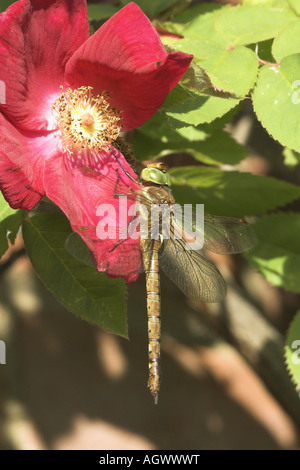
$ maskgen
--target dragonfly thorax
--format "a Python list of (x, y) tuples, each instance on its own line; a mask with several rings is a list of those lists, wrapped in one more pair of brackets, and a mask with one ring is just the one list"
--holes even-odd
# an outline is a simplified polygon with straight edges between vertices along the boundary
[(144, 186), (140, 193), (142, 197), (142, 199), (146, 199), (148, 204), (153, 204), (164, 205), (162, 204), (172, 205), (176, 202), (169, 187), (167, 186), (150, 185), (148, 186)]

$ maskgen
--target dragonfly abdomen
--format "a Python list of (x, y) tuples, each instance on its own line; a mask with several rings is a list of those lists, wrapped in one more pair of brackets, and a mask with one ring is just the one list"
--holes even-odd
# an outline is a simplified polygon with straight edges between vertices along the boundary
[(150, 260), (146, 255), (147, 262), (145, 266), (147, 298), (148, 335), (148, 349), (149, 371), (149, 375), (148, 386), (156, 404), (158, 399), (158, 394), (160, 386), (160, 350), (161, 332), (160, 309), (160, 285), (158, 252), (160, 243), (158, 242), (154, 242), (154, 246), (157, 243), (158, 246), (152, 247)]

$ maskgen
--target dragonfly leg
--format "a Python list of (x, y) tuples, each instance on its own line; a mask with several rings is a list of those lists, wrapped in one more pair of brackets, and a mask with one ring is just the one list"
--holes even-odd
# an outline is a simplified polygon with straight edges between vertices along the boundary
[(113, 155), (119, 165), (122, 169), (126, 175), (127, 176), (133, 181), (138, 184), (139, 184), (139, 180), (137, 180), (127, 171), (125, 169), (117, 156), (117, 155), (114, 154), (111, 150), (110, 148), (110, 151), (112, 155)]
[(118, 193), (116, 191), (116, 189), (119, 183), (120, 177), (118, 170), (119, 169), (116, 169), (117, 177), (116, 185), (115, 186), (113, 196), (116, 197), (121, 197), (125, 195), (126, 194)]
[(119, 169), (116, 169), (117, 177), (117, 181), (114, 190), (113, 196), (116, 197), (128, 197), (130, 195), (131, 197), (134, 193), (131, 188), (129, 189), (127, 193), (118, 193), (117, 194), (116, 189), (118, 185), (120, 180), (120, 176), (118, 170)]
[[(113, 251), (123, 242), (127, 240), (127, 238), (123, 238), (119, 239), (113, 247), (109, 250), (108, 251), (109, 253)], [(128, 234), (128, 230), (130, 226), (134, 221), (135, 220), (138, 218), (138, 215), (134, 215), (136, 216), (133, 216), (128, 225), (128, 228), (126, 230)]]

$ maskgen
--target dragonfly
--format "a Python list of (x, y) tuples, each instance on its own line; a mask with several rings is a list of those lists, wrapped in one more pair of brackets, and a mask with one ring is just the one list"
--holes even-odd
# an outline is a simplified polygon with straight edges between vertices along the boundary
[[(125, 195), (133, 199), (138, 208), (137, 212), (139, 217), (132, 217), (126, 228), (128, 232), (137, 230), (137, 221), (146, 220), (146, 229), (140, 230), (139, 237), (139, 249), (142, 261), (142, 269), (145, 273), (147, 298), (148, 338), (148, 387), (157, 405), (161, 379), (160, 367), (161, 343), (161, 305), (160, 282), (160, 268), (170, 278), (185, 295), (192, 299), (203, 302), (220, 302), (225, 298), (227, 290), (225, 281), (217, 268), (205, 255), (206, 250), (221, 254), (232, 254), (244, 252), (252, 248), (256, 242), (256, 235), (251, 225), (242, 219), (229, 217), (214, 216), (207, 214), (203, 217), (204, 225), (198, 226), (193, 222), (193, 233), (188, 232), (182, 222), (181, 211), (179, 216), (174, 207), (178, 208), (171, 190), (171, 179), (166, 166), (160, 162), (150, 164), (141, 171), (140, 179), (136, 178), (126, 170), (116, 155), (113, 154), (120, 166), (120, 171), (116, 170), (117, 174), (114, 182), (106, 178), (103, 184), (114, 186), (113, 197), (117, 198)], [(169, 231), (167, 235), (163, 231), (161, 214), (154, 237), (151, 222), (151, 211), (153, 206), (168, 208), (169, 220)], [(119, 188), (120, 172), (124, 172), (137, 188)], [(67, 241), (66, 248), (71, 254), (79, 259), (77, 248), (71, 236)], [(195, 240), (195, 232), (203, 242), (203, 246), (198, 249), (193, 249), (191, 241)], [(111, 248), (111, 253), (127, 241), (123, 235)], [(120, 271), (115, 270), (114, 275), (122, 275), (126, 268), (119, 259), (118, 264)], [(86, 227), (79, 227), (77, 231), (79, 233)]]

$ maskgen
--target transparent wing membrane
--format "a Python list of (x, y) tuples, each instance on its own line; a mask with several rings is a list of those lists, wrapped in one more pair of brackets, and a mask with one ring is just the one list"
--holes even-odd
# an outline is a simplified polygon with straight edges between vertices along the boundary
[[(183, 236), (186, 240), (194, 238), (194, 239), (203, 240), (203, 248), (218, 254), (229, 254), (240, 253), (248, 250), (254, 246), (257, 240), (256, 235), (251, 225), (241, 219), (229, 217), (215, 216), (207, 214), (201, 217), (195, 214), (195, 208), (189, 207), (185, 207), (181, 214), (175, 212), (174, 220), (175, 234), (178, 238), (178, 233), (182, 232)], [(184, 224), (191, 219), (192, 223)]]
[(160, 259), (160, 263), (161, 267), (165, 273), (177, 286), (184, 294), (193, 299), (205, 302), (218, 302), (224, 299), (226, 295), (226, 284), (217, 268), (197, 251), (189, 251), (185, 249), (185, 240), (175, 240), (169, 239), (165, 244)]
[(251, 225), (250, 225), (244, 220), (235, 218), (206, 215), (204, 218), (204, 248), (219, 254), (229, 254), (240, 253), (248, 250), (254, 246), (257, 240), (256, 235)]

